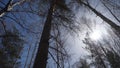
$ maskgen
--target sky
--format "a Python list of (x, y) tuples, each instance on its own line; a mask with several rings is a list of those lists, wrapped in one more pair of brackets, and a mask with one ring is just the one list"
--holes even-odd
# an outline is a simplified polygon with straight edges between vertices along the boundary
[[(77, 32), (78, 34), (74, 36), (69, 36), (69, 39), (68, 37), (66, 44), (69, 46), (65, 48), (69, 50), (67, 51), (71, 54), (71, 58), (70, 62), (71, 60), (71, 65), (73, 65), (77, 60), (78, 62), (80, 58), (84, 58), (85, 56), (90, 54), (85, 48), (86, 45), (82, 42), (86, 36), (87, 33), (90, 33), (90, 38), (91, 38), (93, 42), (97, 42), (99, 41), (103, 42), (102, 39), (105, 38), (108, 40), (109, 39), (110, 39), (109, 37), (108, 39), (106, 38), (111, 36), (109, 34), (107, 30), (107, 29), (110, 30), (111, 30), (110, 26), (104, 22), (103, 21), (102, 19), (101, 19), (92, 12), (90, 10), (86, 9), (85, 9), (81, 7), (82, 8), (74, 8), (78, 10), (74, 12), (76, 12), (76, 20), (74, 21), (77, 21), (81, 23), (80, 28), (82, 30)], [(110, 19), (113, 18), (109, 12), (108, 13), (106, 9), (105, 11), (105, 7), (103, 7), (103, 5), (96, 0), (95, 1), (91, 1), (91, 3), (93, 7), (96, 6), (96, 9), (101, 12), (106, 16), (110, 18)], [(89, 21), (84, 21), (84, 18), (88, 18), (87, 19), (85, 19)], [(89, 24), (89, 28), (88, 25), (85, 24)], [(111, 20), (115, 21), (114, 19)]]
[[(70, 51), (69, 51), (72, 55), (72, 61), (71, 59), (72, 63), (71, 64), (77, 61), (79, 60), (77, 59), (83, 58), (87, 55), (91, 54), (85, 49), (85, 47), (86, 45), (81, 41), (85, 40), (83, 39), (86, 38), (86, 34), (89, 33), (89, 35), (92, 41), (94, 42), (98, 42), (98, 41), (103, 43), (104, 45), (104, 41), (103, 39), (109, 40), (109, 42), (111, 42), (111, 44), (111, 45), (115, 43), (113, 42), (110, 41), (112, 40), (112, 37), (110, 37), (115, 35), (112, 30), (110, 26), (107, 24), (101, 19), (96, 15), (88, 9), (84, 8), (80, 7), (82, 8), (77, 9), (79, 8), (75, 8), (79, 11), (76, 11), (76, 21), (80, 22), (81, 23), (80, 27), (81, 31), (79, 32), (78, 30), (78, 33), (79, 35), (71, 37), (69, 37), (68, 42), (67, 42), (69, 46), (68, 46), (70, 49)], [(90, 4), (100, 12), (111, 20), (115, 21), (116, 23), (116, 21), (112, 15), (110, 13), (103, 5), (104, 4), (102, 4), (97, 0), (93, 0), (95, 1), (90, 1)], [(87, 18), (85, 19), (89, 20), (84, 22), (85, 21), (83, 21), (85, 17)], [(112, 31), (110, 32), (114, 34), (112, 35), (110, 35), (109, 31)], [(88, 23), (90, 25), (85, 25)], [(118, 23), (117, 23), (118, 25), (120, 24)]]
[[(76, 21), (80, 23), (79, 28), (80, 26), (80, 31), (79, 31), (75, 34), (73, 35), (75, 36), (70, 36), (72, 35), (68, 34), (68, 38), (66, 40), (66, 44), (65, 42), (66, 48), (68, 52), (71, 56), (71, 65), (73, 65), (77, 60), (78, 62), (79, 58), (84, 58), (84, 56), (89, 55), (88, 51), (85, 50), (85, 46), (87, 46), (83, 43), (84, 37), (85, 39), (88, 32), (90, 37), (94, 42), (97, 42), (98, 40), (102, 42), (102, 39), (105, 38), (108, 40), (109, 39), (111, 39), (109, 34), (108, 31), (111, 31), (112, 33), (110, 26), (104, 22), (103, 21), (102, 19), (101, 19), (92, 12), (89, 10), (83, 7), (78, 8), (78, 7), (74, 8), (73, 9), (76, 14), (76, 18), (74, 22), (76, 22)], [(14, 15), (15, 14), (17, 17), (16, 19), (18, 19), (20, 18), (26, 22), (20, 21), (25, 26), (31, 30), (36, 32), (40, 32), (37, 34), (35, 34), (31, 32), (31, 34), (29, 31), (25, 30), (17, 24), (12, 20), (8, 19), (5, 20), (6, 23), (10, 23), (12, 25), (10, 26), (15, 25), (16, 25), (16, 26), (24, 36), (24, 38), (26, 41), (25, 45), (23, 46), (25, 46), (22, 52), (22, 58), (19, 60), (22, 61), (21, 67), (19, 68), (23, 68), (25, 63), (27, 63), (24, 61), (26, 61), (28, 53), (28, 49), (30, 48), (30, 52), (28, 58), (27, 65), (28, 65), (31, 63), (29, 62), (33, 54), (32, 54), (35, 47), (39, 45), (35, 43), (38, 42), (40, 38), (44, 22), (43, 24), (42, 22), (46, 21), (45, 20), (44, 17), (40, 17), (35, 14), (29, 14), (29, 15), (25, 13), (18, 13), (20, 14), (14, 13), (14, 14), (13, 14), (11, 13), (6, 15), (13, 17)], [(90, 1), (90, 4), (100, 12), (110, 19), (116, 22), (116, 21), (113, 17), (113, 15), (112, 17), (109, 11), (108, 13), (108, 9), (107, 11), (103, 5), (97, 0), (93, 0), (95, 1)], [(29, 4), (21, 4), (25, 7), (17, 6), (14, 8), (12, 9), (16, 10), (20, 10), (24, 8), (24, 10), (26, 9), (30, 10), (31, 9), (25, 6)], [(38, 10), (38, 6), (35, 6), (35, 4), (32, 5), (36, 7), (33, 7), (31, 8), (37, 11)], [(53, 65), (49, 64), (50, 68), (56, 68)], [(52, 60), (49, 60), (50, 62), (47, 63), (51, 63), (51, 61)], [(5, 1), (8, 1), (6, 0), (3, 1), (6, 3)], [(46, 11), (45, 9), (43, 12)], [(6, 25), (9, 26), (9, 24)], [(30, 15), (31, 17), (28, 16)], [(35, 51), (34, 54), (35, 56)], [(40, 23), (38, 23), (39, 21)], [(118, 22), (117, 24), (119, 24)], [(85, 21), (86, 20), (88, 21)], [(86, 25), (87, 24), (89, 25)], [(8, 28), (9, 30), (9, 27)], [(54, 65), (54, 62), (53, 63)], [(31, 65), (32, 67), (32, 64)]]

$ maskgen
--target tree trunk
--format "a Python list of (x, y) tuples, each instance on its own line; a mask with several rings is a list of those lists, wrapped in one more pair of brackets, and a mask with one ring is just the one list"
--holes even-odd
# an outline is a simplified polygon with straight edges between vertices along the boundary
[(88, 4), (87, 4), (83, 2), (80, 2), (89, 8), (91, 10), (98, 16), (107, 23), (116, 30), (120, 31), (118, 30), (120, 30), (120, 26), (119, 26), (109, 19), (103, 15), (95, 9)]
[(50, 9), (49, 9), (46, 21), (45, 20), (45, 25), (44, 26), (42, 35), (40, 41), (37, 53), (34, 63), (33, 68), (46, 68), (47, 61), (48, 55), (49, 42), (51, 27), (52, 18), (53, 10), (55, 5), (55, 1), (57, 0), (52, 0), (54, 1), (51, 1)]

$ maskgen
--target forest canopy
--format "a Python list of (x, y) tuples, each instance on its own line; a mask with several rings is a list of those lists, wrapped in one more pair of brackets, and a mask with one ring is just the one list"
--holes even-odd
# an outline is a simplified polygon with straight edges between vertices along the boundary
[(120, 0), (0, 0), (0, 68), (120, 68), (120, 14)]

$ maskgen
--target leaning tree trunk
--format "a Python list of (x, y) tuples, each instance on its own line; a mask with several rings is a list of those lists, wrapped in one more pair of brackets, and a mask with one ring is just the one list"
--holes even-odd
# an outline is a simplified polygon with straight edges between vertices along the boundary
[(119, 26), (109, 19), (103, 15), (91, 6), (90, 5), (83, 2), (81, 2), (82, 4), (86, 6), (91, 10), (98, 16), (107, 23), (113, 28), (119, 32), (120, 30), (120, 26)]
[(33, 68), (46, 68), (47, 61), (48, 55), (49, 42), (51, 27), (52, 18), (53, 10), (55, 5), (55, 1), (57, 0), (53, 0), (52, 2), (51, 0), (50, 10), (49, 8), (48, 13), (45, 23), (43, 30), (43, 31), (40, 41), (37, 53), (37, 55), (36, 55), (34, 63)]

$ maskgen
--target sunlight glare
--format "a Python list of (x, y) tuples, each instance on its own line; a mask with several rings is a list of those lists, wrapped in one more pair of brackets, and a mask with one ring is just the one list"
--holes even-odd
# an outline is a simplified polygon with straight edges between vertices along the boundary
[(102, 36), (101, 32), (99, 31), (101, 30), (94, 30), (93, 33), (90, 34), (90, 38), (95, 41), (100, 40)]

